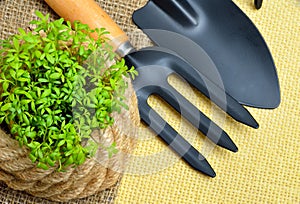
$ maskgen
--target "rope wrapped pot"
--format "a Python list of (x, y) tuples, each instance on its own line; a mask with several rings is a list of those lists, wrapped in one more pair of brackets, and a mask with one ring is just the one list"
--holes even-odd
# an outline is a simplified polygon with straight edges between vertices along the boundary
[(0, 180), (5, 182), (11, 188), (16, 190), (25, 191), (30, 194), (35, 196), (44, 198), (55, 201), (67, 201), (71, 199), (87, 197), (112, 186), (116, 183), (125, 169), (125, 165), (134, 146), (136, 141), (135, 134), (136, 134), (134, 126), (139, 125), (139, 116), (137, 106), (137, 99), (131, 84), (126, 91), (129, 107), (129, 111), (124, 111), (120, 114), (114, 114), (115, 124), (100, 132), (92, 132), (96, 136), (102, 144), (110, 144), (113, 140), (117, 145), (118, 153), (109, 158), (107, 152), (99, 149), (94, 158), (86, 160), (86, 162), (76, 168), (70, 168), (65, 172), (59, 172), (52, 168), (48, 170), (44, 170), (36, 167), (28, 157), (28, 149), (20, 147), (18, 142), (12, 138), (2, 130), (0, 130)]
[[(125, 94), (126, 99), (125, 103), (129, 105), (129, 110), (122, 110), (121, 114), (113, 113), (113, 117), (115, 121), (114, 125), (109, 127), (104, 130), (94, 131), (91, 136), (106, 147), (115, 142), (119, 151), (110, 158), (106, 150), (98, 149), (94, 158), (88, 159), (81, 165), (76, 168), (69, 168), (64, 172), (58, 172), (55, 167), (48, 170), (39, 169), (28, 157), (29, 149), (21, 148), (18, 142), (11, 137), (5, 130), (0, 129), (0, 181), (2, 181), (9, 187), (15, 190), (24, 191), (34, 196), (48, 199), (54, 201), (67, 201), (73, 199), (83, 198), (94, 194), (115, 185), (120, 178), (125, 169), (127, 161), (136, 141), (136, 132), (135, 128), (139, 123), (139, 118), (137, 106), (137, 99), (130, 80), (128, 80), (128, 87)], [(0, 12), (0, 16), (3, 20), (0, 27), (2, 29), (1, 38), (5, 38), (10, 35), (17, 32), (17, 27), (27, 28), (29, 21), (34, 19), (33, 14), (35, 10), (39, 10), (45, 13), (52, 13), (51, 18), (58, 18), (43, 1), (38, 0), (36, 1), (0, 1), (1, 8)]]

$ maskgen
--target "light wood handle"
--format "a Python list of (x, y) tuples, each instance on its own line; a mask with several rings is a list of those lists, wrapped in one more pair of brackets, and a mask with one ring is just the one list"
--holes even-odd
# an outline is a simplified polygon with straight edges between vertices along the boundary
[(127, 35), (120, 28), (109, 16), (102, 8), (100, 8), (94, 0), (45, 0), (46, 3), (60, 16), (66, 20), (73, 22), (77, 20), (85, 24), (88, 24), (90, 28), (104, 28), (110, 32), (107, 36), (116, 51), (120, 46), (129, 41)]

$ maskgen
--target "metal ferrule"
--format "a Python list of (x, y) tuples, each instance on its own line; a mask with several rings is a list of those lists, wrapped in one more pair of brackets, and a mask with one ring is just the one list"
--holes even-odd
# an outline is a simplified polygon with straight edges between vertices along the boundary
[(123, 43), (116, 49), (118, 50), (114, 51), (121, 57), (123, 57), (132, 52), (136, 51), (135, 49), (129, 41), (127, 41)]

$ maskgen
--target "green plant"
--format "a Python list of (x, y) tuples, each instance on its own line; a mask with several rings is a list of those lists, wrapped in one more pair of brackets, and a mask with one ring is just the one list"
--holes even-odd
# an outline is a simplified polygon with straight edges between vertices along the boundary
[[(104, 29), (91, 29), (86, 25), (75, 21), (72, 28), (70, 22), (66, 22), (62, 19), (50, 22), (49, 15), (45, 16), (37, 11), (38, 20), (30, 22), (36, 27), (31, 33), (19, 28), (19, 33), (1, 42), (0, 47), (0, 88), (0, 123), (8, 126), (12, 135), (22, 145), (27, 146), (30, 150), (29, 156), (32, 162), (36, 162), (38, 167), (45, 169), (58, 165), (58, 170), (62, 170), (69, 166), (81, 165), (87, 157), (92, 157), (99, 145), (90, 138), (93, 130), (105, 128), (113, 124), (114, 120), (111, 116), (112, 111), (120, 112), (122, 107), (128, 108), (124, 101), (124, 94), (127, 87), (124, 77), (133, 76), (137, 74), (134, 68), (128, 69), (123, 59), (115, 60), (116, 56), (104, 37), (108, 32)], [(108, 147), (101, 147), (107, 149), (110, 155), (116, 152), (115, 143)], [(98, 36), (97, 40), (89, 36), (93, 32)], [(111, 61), (115, 62), (110, 67), (106, 64)], [(85, 140), (90, 141), (83, 146)]]

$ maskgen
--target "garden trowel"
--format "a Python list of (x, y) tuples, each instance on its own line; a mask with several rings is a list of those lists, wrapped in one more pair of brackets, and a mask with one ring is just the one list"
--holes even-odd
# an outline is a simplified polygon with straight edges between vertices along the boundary
[[(150, 37), (153, 42), (162, 47), (168, 48), (176, 52), (200, 72), (223, 89), (230, 95), (242, 104), (254, 107), (263, 108), (275, 108), (279, 106), (280, 102), (280, 93), (278, 79), (275, 66), (272, 57), (264, 40), (258, 30), (246, 15), (230, 0), (150, 0), (144, 7), (134, 12), (133, 17), (133, 21)], [(207, 54), (216, 65), (217, 70), (212, 70), (204, 66), (199, 59), (199, 55)]]
[[(138, 105), (141, 119), (175, 151), (181, 157), (194, 168), (214, 178), (215, 173), (205, 158), (177, 132), (154, 110), (148, 105), (147, 100), (150, 95), (156, 94), (160, 96), (193, 125), (196, 127), (214, 143), (236, 153), (237, 148), (226, 132), (207, 117), (184, 97), (168, 84), (167, 78), (171, 74), (177, 74), (200, 91), (217, 105), (237, 120), (253, 127), (258, 127), (257, 122), (246, 109), (222, 89), (213, 83), (174, 52), (162, 48), (152, 47), (142, 50), (136, 51), (129, 42), (128, 37), (98, 5), (92, 0), (45, 0), (60, 16), (72, 22), (78, 20), (89, 25), (92, 28), (105, 28), (111, 33), (107, 35), (119, 56), (125, 57), (127, 65), (135, 67), (139, 74), (133, 81), (133, 85), (138, 99)], [(213, 68), (214, 65), (208, 56), (204, 55), (200, 57), (202, 62)]]

